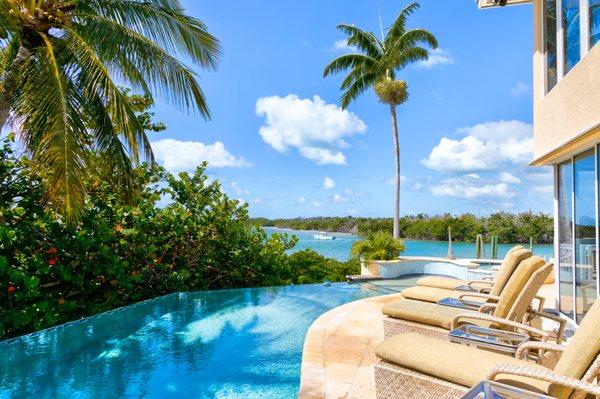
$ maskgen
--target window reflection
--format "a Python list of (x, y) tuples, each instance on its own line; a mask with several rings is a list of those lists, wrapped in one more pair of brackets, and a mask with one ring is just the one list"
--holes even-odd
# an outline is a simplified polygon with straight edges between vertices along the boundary
[(583, 154), (575, 160), (574, 169), (575, 220), (575, 255), (576, 265), (575, 272), (576, 292), (577, 298), (576, 302), (577, 322), (580, 322), (587, 311), (592, 305), (596, 298), (596, 275), (595, 270), (596, 258), (595, 197), (595, 156), (593, 151)]
[(594, 46), (600, 39), (600, 0), (589, 0), (589, 13), (590, 35), (590, 48)]
[(545, 33), (544, 44), (545, 48), (547, 71), (546, 69), (547, 77), (547, 91), (549, 91), (557, 84), (557, 59), (556, 40), (557, 36), (556, 27), (556, 0), (545, 0)]
[(572, 209), (572, 166), (570, 162), (558, 166), (557, 172), (558, 184), (558, 219), (559, 247), (558, 251), (559, 277), (560, 282), (559, 287), (560, 299), (559, 303), (561, 312), (573, 318), (573, 247), (572, 236), (573, 232)]
[(566, 74), (580, 59), (580, 32), (579, 9), (579, 0), (562, 0), (562, 12), (564, 43), (564, 73)]

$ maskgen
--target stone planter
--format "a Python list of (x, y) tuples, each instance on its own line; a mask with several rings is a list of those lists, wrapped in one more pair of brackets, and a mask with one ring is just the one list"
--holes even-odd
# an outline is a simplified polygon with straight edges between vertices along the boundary
[(380, 272), (379, 264), (375, 261), (367, 261), (361, 260), (361, 275), (366, 276), (379, 276)]
[(379, 267), (379, 273), (382, 278), (387, 279), (391, 279), (396, 278), (403, 274), (403, 266), (401, 260), (393, 260), (391, 261), (376, 261)]

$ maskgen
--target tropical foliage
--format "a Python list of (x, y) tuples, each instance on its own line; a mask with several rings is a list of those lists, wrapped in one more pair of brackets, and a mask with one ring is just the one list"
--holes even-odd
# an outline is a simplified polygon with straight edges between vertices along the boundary
[(86, 195), (79, 221), (73, 225), (66, 224), (60, 214), (44, 207), (42, 181), (32, 171), (30, 159), (15, 156), (11, 135), (0, 147), (0, 338), (10, 337), (58, 324), (171, 292), (232, 287), (260, 286), (345, 280), (346, 274), (358, 274), (357, 262), (347, 263), (326, 259), (310, 250), (288, 255), (297, 240), (293, 237), (276, 234), (268, 237), (264, 231), (250, 223), (247, 208), (223, 193), (218, 182), (209, 182), (202, 165), (193, 174), (183, 173), (175, 176), (158, 167), (141, 166), (133, 170), (134, 177), (141, 183), (141, 189), (133, 203), (123, 201), (110, 184), (92, 174), (86, 182)]
[(366, 261), (373, 261), (377, 260), (386, 261), (397, 259), (400, 254), (404, 251), (405, 247), (404, 243), (400, 240), (394, 238), (389, 232), (381, 231), (380, 231), (369, 234), (365, 239), (354, 242), (351, 251), (351, 255), (352, 255)]
[[(43, 176), (46, 200), (57, 209), (61, 209), (69, 222), (76, 220), (83, 210), (89, 172), (96, 169), (95, 160), (101, 159), (111, 166), (110, 175), (126, 194), (131, 194), (135, 184), (133, 168), (141, 158), (153, 162), (153, 154), (142, 123), (135, 116), (135, 110), (125, 94), (117, 87), (116, 80), (151, 99), (156, 95), (182, 110), (196, 111), (206, 119), (211, 115), (194, 71), (175, 57), (183, 57), (199, 67), (211, 69), (216, 67), (220, 46), (201, 21), (185, 14), (179, 0), (0, 0), (0, 128), (12, 121), (36, 168)], [(100, 157), (90, 157), (92, 151)]]
[(426, 60), (430, 57), (428, 47), (436, 48), (438, 44), (433, 34), (423, 29), (408, 29), (406, 25), (409, 16), (419, 7), (419, 3), (411, 3), (402, 10), (394, 22), (384, 35), (383, 28), (381, 34), (382, 38), (380, 41), (375, 34), (361, 29), (353, 25), (343, 24), (338, 25), (338, 29), (346, 35), (346, 43), (358, 49), (358, 53), (343, 55), (333, 60), (324, 70), (324, 77), (333, 74), (349, 71), (342, 83), (340, 88), (343, 92), (340, 101), (341, 107), (345, 109), (364, 92), (373, 87), (380, 101), (390, 107), (393, 135), (393, 145), (395, 160), (395, 193), (393, 231), (394, 238), (400, 237), (400, 156), (397, 121), (396, 107), (408, 100), (408, 87), (406, 82), (396, 79), (396, 73), (412, 63)]
[[(553, 236), (553, 217), (543, 213), (535, 213), (530, 211), (517, 214), (502, 212), (494, 213), (487, 217), (477, 217), (471, 214), (466, 214), (455, 216), (449, 214), (438, 216), (429, 216), (424, 214), (404, 216), (400, 219), (401, 237), (409, 239), (438, 240), (448, 240), (448, 227), (452, 228), (453, 239), (460, 241), (474, 242), (477, 234), (482, 234), (488, 239), (492, 236), (497, 236), (501, 243), (529, 243), (529, 238), (533, 237), (535, 243), (551, 243)], [(265, 226), (296, 229), (301, 230), (316, 230), (334, 232), (346, 232), (366, 236), (372, 233), (383, 230), (392, 233), (393, 220), (389, 218), (358, 218), (350, 216), (346, 217), (334, 217), (283, 219), (270, 220), (266, 219), (254, 219), (255, 223)]]

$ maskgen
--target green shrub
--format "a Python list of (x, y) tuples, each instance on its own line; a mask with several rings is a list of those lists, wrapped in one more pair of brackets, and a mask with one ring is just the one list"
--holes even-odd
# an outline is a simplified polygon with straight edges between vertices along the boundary
[(397, 259), (400, 254), (404, 251), (405, 247), (404, 243), (398, 239), (394, 239), (390, 233), (381, 231), (369, 235), (366, 239), (355, 242), (352, 247), (351, 254), (356, 257), (366, 260), (392, 260)]

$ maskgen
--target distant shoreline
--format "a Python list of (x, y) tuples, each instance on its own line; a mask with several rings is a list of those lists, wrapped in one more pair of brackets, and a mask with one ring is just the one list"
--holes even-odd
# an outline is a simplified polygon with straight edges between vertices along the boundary
[(333, 231), (321, 230), (313, 230), (295, 229), (282, 227), (268, 226), (258, 226), (264, 229), (266, 228), (269, 229), (280, 230), (296, 232), (315, 233), (321, 233), (334, 234), (352, 236), (360, 237), (360, 235), (351, 233), (349, 232)]

